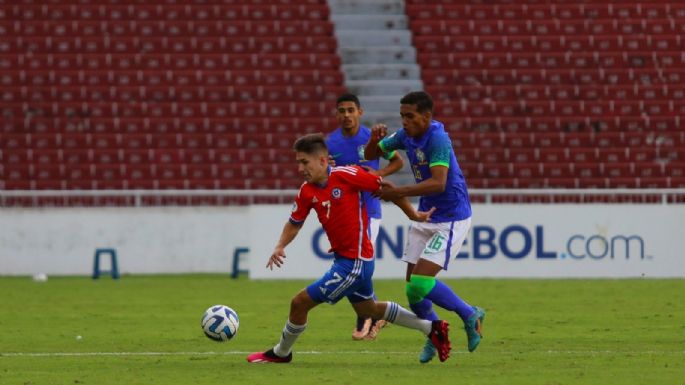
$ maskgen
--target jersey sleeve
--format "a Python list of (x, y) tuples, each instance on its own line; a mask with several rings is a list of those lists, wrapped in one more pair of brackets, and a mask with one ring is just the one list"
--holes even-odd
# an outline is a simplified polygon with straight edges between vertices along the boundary
[(382, 155), (384, 159), (389, 160), (394, 157), (397, 153), (397, 151), (393, 151), (395, 150), (388, 152), (383, 152), (383, 154)]
[(380, 188), (380, 184), (383, 178), (381, 177), (370, 173), (358, 166), (347, 166), (345, 167), (339, 167), (334, 169), (337, 174), (350, 185), (356, 186), (359, 190), (372, 192), (376, 191)]
[(397, 150), (401, 150), (405, 149), (403, 143), (403, 139), (405, 134), (404, 129), (400, 129), (394, 133), (382, 139), (378, 144), (379, 148), (381, 149), (384, 154), (390, 154)]
[(447, 135), (437, 135), (434, 136), (428, 149), (429, 167), (438, 166), (444, 166), (449, 168), (450, 164), (450, 155), (453, 150), (451, 141)]
[(306, 184), (303, 184), (300, 189), (297, 196), (294, 201), (291, 213), (289, 220), (292, 224), (299, 226), (303, 224), (311, 209), (312, 199), (307, 192), (306, 188)]

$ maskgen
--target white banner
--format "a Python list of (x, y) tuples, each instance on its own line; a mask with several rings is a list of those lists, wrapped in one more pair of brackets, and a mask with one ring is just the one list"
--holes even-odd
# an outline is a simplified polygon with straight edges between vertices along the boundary
[[(473, 226), (458, 257), (450, 262), (448, 270), (440, 274), (441, 277), (625, 277), (685, 277), (685, 256), (681, 255), (685, 247), (685, 205), (574, 205), (558, 204), (538, 205), (532, 204), (498, 205), (474, 205)], [(250, 277), (255, 278), (277, 279), (282, 278), (318, 278), (331, 264), (327, 240), (314, 214), (310, 215), (295, 241), (286, 249), (287, 257), (285, 265), (280, 269), (270, 271), (264, 267), (290, 211), (289, 207), (256, 206), (251, 209), (250, 234)], [(383, 205), (384, 216), (376, 247), (376, 265), (374, 278), (404, 278), (406, 266), (400, 259), (406, 240), (409, 222), (401, 211), (393, 205)]]
[[(245, 225), (250, 207), (198, 207), (122, 208), (55, 208), (33, 209), (0, 209), (0, 275), (29, 275), (40, 273), (67, 275), (89, 275), (93, 269), (94, 252), (96, 248), (112, 248), (116, 250), (120, 273), (155, 273), (230, 272), (234, 248), (247, 246), (247, 230)], [(111, 259), (107, 255), (101, 262), (103, 270), (109, 269)]]
[[(0, 209), (0, 275), (55, 274), (91, 274), (93, 265), (93, 255), (96, 248), (116, 248), (121, 274), (153, 273), (230, 272), (233, 253), (236, 248), (250, 248), (240, 268), (249, 268), (251, 277), (269, 279), (294, 278), (318, 279), (331, 265), (327, 239), (314, 214), (310, 215), (295, 241), (286, 249), (287, 259), (283, 268), (270, 271), (264, 267), (290, 212), (290, 205), (258, 205), (238, 207), (86, 208)], [(685, 277), (685, 235), (685, 205), (527, 205), (497, 205), (474, 205), (473, 226), (459, 257), (450, 262), (448, 271), (440, 274), (446, 277)], [(383, 222), (377, 242), (375, 278), (404, 278), (405, 264), (399, 260), (404, 248), (409, 222), (401, 211), (393, 205), (385, 205)], [(108, 269), (108, 260), (102, 267)]]

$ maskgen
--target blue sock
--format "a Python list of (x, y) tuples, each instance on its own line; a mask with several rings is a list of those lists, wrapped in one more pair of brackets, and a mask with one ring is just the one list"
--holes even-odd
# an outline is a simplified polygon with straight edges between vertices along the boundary
[(426, 299), (429, 299), (437, 305), (447, 310), (456, 312), (465, 323), (468, 317), (474, 313), (474, 309), (467, 303), (457, 296), (451, 288), (440, 281), (436, 279), (436, 284), (432, 290), (426, 295)]
[(410, 304), (411, 310), (420, 318), (433, 321), (439, 319), (437, 315), (433, 309), (431, 300), (424, 299), (419, 302), (414, 304)]

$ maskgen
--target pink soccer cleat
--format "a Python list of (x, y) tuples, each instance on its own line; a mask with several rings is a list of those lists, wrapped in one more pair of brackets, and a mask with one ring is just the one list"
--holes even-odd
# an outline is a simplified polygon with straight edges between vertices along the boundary
[(277, 356), (274, 352), (272, 348), (267, 351), (263, 352), (258, 352), (250, 354), (247, 358), (247, 361), (251, 363), (287, 363), (291, 362), (292, 358), (292, 352), (287, 355), (289, 356), (283, 357)]

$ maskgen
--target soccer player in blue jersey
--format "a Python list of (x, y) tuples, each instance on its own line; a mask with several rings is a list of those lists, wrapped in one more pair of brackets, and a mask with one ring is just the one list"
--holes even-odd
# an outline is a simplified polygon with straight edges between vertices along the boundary
[[(430, 95), (424, 92), (411, 92), (401, 99), (400, 113), (403, 127), (388, 137), (386, 125), (379, 124), (372, 127), (372, 135), (365, 148), (365, 159), (376, 159), (380, 154), (403, 149), (407, 154), (416, 183), (404, 186), (392, 186), (385, 182), (382, 190), (378, 195), (384, 200), (395, 200), (401, 197), (420, 196), (419, 211), (429, 207), (437, 207), (429, 223), (412, 223), (402, 260), (407, 262), (406, 281), (406, 293), (411, 308), (419, 317), (431, 320), (438, 319), (432, 307), (433, 303), (447, 310), (456, 312), (464, 322), (470, 353), (476, 349), (481, 339), (481, 329), (485, 315), (484, 309), (470, 305), (462, 299), (448, 286), (435, 278), (439, 272), (447, 269), (449, 261), (457, 256), (471, 225), (471, 208), (465, 179), (460, 169), (449, 137), (442, 123), (433, 119), (433, 101)], [(431, 342), (427, 341), (419, 357), (420, 362), (425, 363), (435, 357), (435, 349)]]
[[(339, 127), (327, 136), (326, 143), (329, 150), (332, 165), (337, 166), (359, 165), (373, 169), (375, 174), (384, 177), (392, 174), (403, 168), (403, 160), (396, 151), (382, 156), (390, 161), (381, 169), (379, 159), (369, 160), (364, 160), (364, 148), (370, 137), (371, 131), (368, 127), (361, 125), (360, 121), (363, 111), (357, 95), (347, 93), (340, 96), (336, 102), (336, 117)], [(370, 243), (375, 246), (381, 220), (381, 210), (380, 199), (365, 191), (363, 195), (369, 219)], [(382, 327), (387, 323), (383, 320), (377, 320), (368, 318), (358, 317), (352, 336), (353, 340), (374, 340)]]

